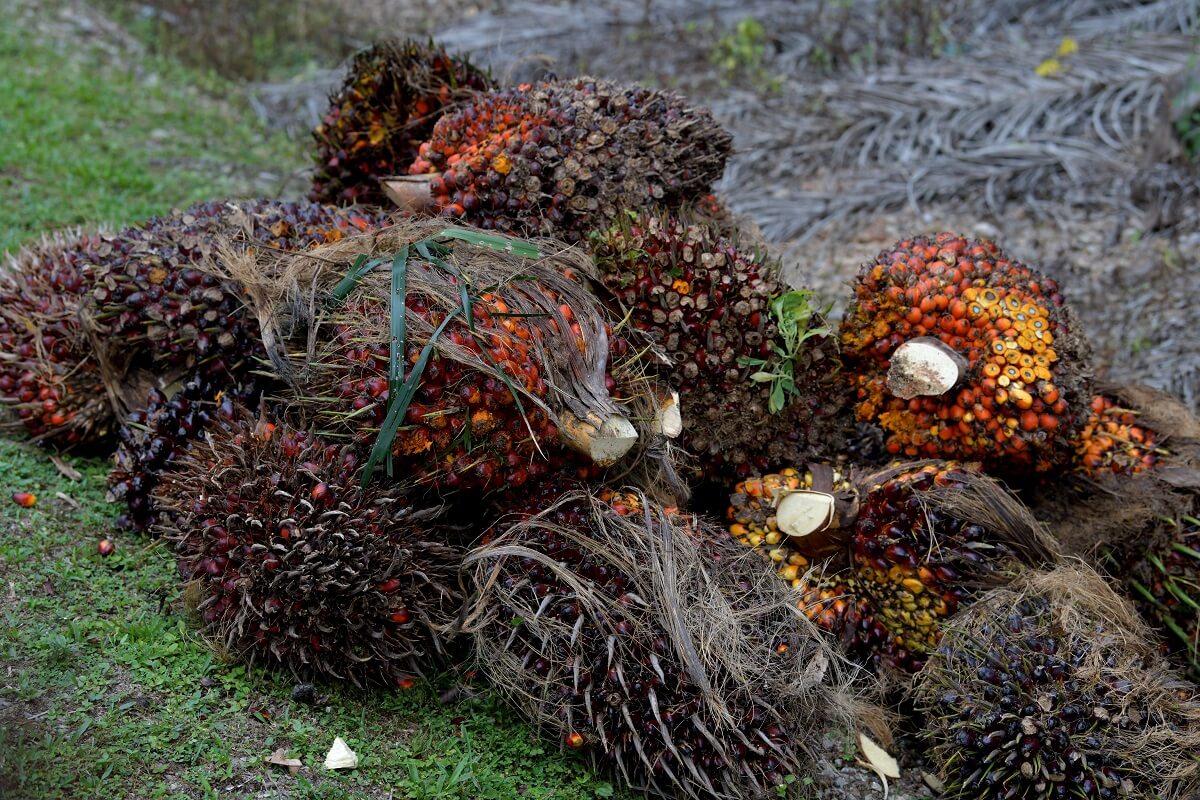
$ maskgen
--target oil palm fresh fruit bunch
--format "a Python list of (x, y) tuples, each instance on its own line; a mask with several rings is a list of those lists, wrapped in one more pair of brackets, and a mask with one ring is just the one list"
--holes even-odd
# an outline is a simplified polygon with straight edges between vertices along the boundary
[[(606, 311), (584, 282), (591, 264), (586, 255), (557, 243), (536, 244), (427, 221), (398, 224), (379, 234), (351, 239), (303, 256), (282, 256), (287, 265), (266, 268), (268, 274), (293, 275), (311, 265), (338, 265), (314, 286), (308, 279), (275, 292), (275, 306), (257, 311), (281, 330), (299, 331), (299, 337), (273, 336), (279, 345), (271, 359), (291, 382), (279, 397), (331, 438), (353, 442), (363, 453), (364, 470), (386, 469), (392, 477), (437, 491), (518, 491), (559, 472), (585, 477), (623, 459), (651, 435), (656, 397), (635, 364), (625, 370), (624, 359), (637, 357), (623, 337), (614, 336)], [(316, 292), (320, 313), (306, 319), (308, 303), (295, 301)]]
[[(942, 623), (984, 588), (1003, 583), (1023, 564), (1037, 565), (1055, 560), (1055, 547), (1026, 509), (997, 482), (970, 469), (948, 462), (917, 462), (869, 475), (845, 476), (829, 467), (786, 470), (735, 486), (728, 513), (731, 531), (740, 541), (763, 552), (777, 567), (778, 573), (800, 593), (807, 616), (836, 635), (847, 654), (899, 672), (917, 672), (937, 644)], [(823, 470), (827, 476), (814, 488), (814, 470)], [(810, 565), (824, 567), (813, 575), (805, 572)], [(832, 553), (836, 558), (823, 562), (816, 557)]]
[(1125, 575), (1130, 594), (1145, 618), (1163, 634), (1169, 649), (1193, 680), (1200, 679), (1200, 519), (1185, 515), (1160, 525), (1139, 557), (1135, 559)]
[(619, 223), (589, 237), (597, 267), (604, 284), (613, 292), (634, 328), (648, 333), (668, 359), (662, 371), (679, 398), (684, 427), (680, 443), (697, 458), (697, 473), (707, 479), (762, 474), (775, 464), (800, 462), (817, 452), (838, 447), (841, 438), (839, 389), (836, 385), (837, 343), (810, 291), (789, 291), (781, 282), (779, 264), (757, 250), (747, 251), (720, 233), (715, 223), (693, 216), (666, 215), (655, 210), (627, 214)]
[(1091, 395), (1090, 349), (1081, 337), (1056, 282), (1007, 257), (993, 242), (968, 240), (952, 233), (902, 240), (862, 268), (855, 283), (855, 295), (840, 329), (846, 368), (856, 395), (858, 419), (879, 424), (888, 436), (887, 449), (894, 456), (976, 460), (1008, 474), (1047, 472), (1070, 461), (1078, 433), (1087, 420)]
[(610, 227), (623, 211), (652, 205), (675, 206), (705, 194), (722, 174), (733, 140), (707, 110), (691, 107), (677, 94), (583, 77), (566, 81), (544, 82), (480, 95), (455, 112), (441, 117), (409, 171), (413, 175), (430, 175), (427, 187), (434, 209), (482, 228), (552, 236), (572, 243), (580, 240), (590, 231)]
[(254, 382), (232, 384), (194, 375), (180, 386), (165, 390), (152, 387), (145, 401), (145, 407), (129, 413), (119, 430), (119, 443), (113, 468), (108, 477), (110, 502), (121, 502), (125, 507), (117, 522), (119, 527), (135, 531), (144, 531), (158, 524), (159, 509), (155, 499), (162, 473), (170, 468), (172, 460), (193, 441), (201, 438), (216, 425), (235, 422), (240, 408), (256, 401)]
[(309, 194), (312, 201), (340, 205), (360, 204), (387, 205), (387, 200), (379, 182), (381, 178), (404, 174), (418, 155), (418, 146), (429, 137), (438, 118), (471, 99), (475, 94), (494, 88), (490, 76), (463, 58), (450, 55), (441, 46), (409, 40), (389, 40), (374, 45), (354, 55), (341, 86), (331, 95), (329, 108), (313, 133), (317, 149), (317, 168)]
[(129, 246), (120, 256), (95, 265), (94, 318), (108, 351), (104, 356), (116, 365), (152, 365), (156, 373), (178, 370), (214, 378), (241, 377), (263, 356), (258, 321), (248, 315), (246, 298), (240, 285), (202, 267), (216, 259), (222, 246), (243, 252), (257, 248), (295, 252), (342, 239), (349, 233), (375, 229), (387, 223), (385, 215), (306, 203), (255, 200), (242, 202), (206, 202), (150, 220), (119, 235)]
[(195, 441), (167, 467), (155, 497), (165, 510), (157, 531), (177, 543), (180, 571), (206, 632), (230, 653), (249, 662), (288, 670), (299, 678), (345, 681), (361, 686), (408, 687), (416, 677), (444, 660), (443, 629), (452, 621), (463, 599), (456, 576), (464, 551), (438, 523), (435, 511), (413, 507), (397, 485), (379, 481), (363, 489), (358, 482), (358, 461), (352, 449), (326, 442), (308, 432), (251, 418), (242, 413), (236, 421), (215, 425), (203, 441)]
[(87, 305), (93, 279), (90, 263), (114, 247), (108, 238), (99, 234), (80, 234), (46, 239), (18, 251), (0, 275), (0, 402), (13, 410), (14, 421), (35, 439), (62, 448), (106, 442), (113, 433), (112, 412), (98, 365), (91, 356), (91, 346), (80, 325), (80, 310)]
[(763, 562), (719, 530), (694, 517), (670, 512), (642, 496), (621, 494), (607, 502), (584, 494), (569, 494), (541, 514), (516, 524), (469, 557), (480, 592), (467, 623), (473, 630), (479, 670), (523, 715), (565, 748), (578, 749), (625, 784), (664, 797), (759, 797), (783, 787), (788, 776), (805, 774), (804, 748), (827, 720), (837, 688), (820, 638), (792, 608), (790, 594)]
[(1165, 667), (1149, 634), (1132, 609), (1095, 573), (1080, 567), (1067, 567), (1034, 575), (986, 595), (949, 622), (935, 656), (916, 679), (916, 694), (926, 713), (926, 731), (947, 797), (988, 798), (1183, 798), (1195, 796), (1200, 769), (1200, 708), (1195, 687), (1182, 681)]

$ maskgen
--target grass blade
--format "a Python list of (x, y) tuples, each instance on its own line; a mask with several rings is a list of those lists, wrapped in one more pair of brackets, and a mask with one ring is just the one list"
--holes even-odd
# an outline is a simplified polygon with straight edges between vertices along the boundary
[(434, 238), (445, 239), (455, 239), (494, 250), (527, 258), (542, 258), (541, 252), (533, 243), (463, 228), (451, 227), (443, 230), (436, 234)]
[(329, 303), (334, 304), (342, 302), (356, 286), (363, 276), (383, 263), (383, 259), (378, 258), (369, 260), (365, 254), (360, 254), (355, 260), (350, 269), (340, 282), (332, 290)]

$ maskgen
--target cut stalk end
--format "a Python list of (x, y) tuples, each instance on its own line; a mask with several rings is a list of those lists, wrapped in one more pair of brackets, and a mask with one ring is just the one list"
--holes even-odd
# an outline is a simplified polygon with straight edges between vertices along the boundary
[(940, 396), (951, 390), (958, 382), (967, 369), (967, 360), (935, 337), (919, 337), (902, 343), (891, 356), (887, 381), (890, 392), (900, 399), (910, 399), (920, 396)]
[(577, 451), (587, 456), (595, 463), (601, 466), (608, 466), (618, 461), (631, 450), (638, 440), (637, 430), (627, 418), (618, 414), (612, 414), (601, 421), (598, 416), (593, 414), (587, 419), (580, 419), (569, 412), (564, 412), (561, 417), (560, 430), (565, 443)]
[(673, 439), (677, 437), (682, 433), (683, 425), (678, 392), (672, 391), (669, 397), (661, 401), (652, 428), (654, 432)]
[(428, 211), (433, 205), (433, 198), (430, 188), (429, 176), (396, 176), (381, 179), (380, 183), (386, 195), (403, 211), (411, 213), (422, 213)]

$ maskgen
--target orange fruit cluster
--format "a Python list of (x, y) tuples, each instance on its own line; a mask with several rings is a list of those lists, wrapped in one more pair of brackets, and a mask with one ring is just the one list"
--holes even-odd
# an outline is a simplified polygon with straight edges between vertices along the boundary
[[(1073, 336), (1057, 283), (1006, 257), (991, 241), (971, 241), (947, 232), (931, 237), (902, 241), (863, 268), (855, 284), (855, 299), (842, 324), (841, 335), (849, 374), (856, 393), (858, 419), (879, 424), (888, 434), (887, 449), (892, 455), (984, 461), (992, 466), (1047, 471), (1070, 457), (1072, 435), (1079, 425), (1088, 393), (1085, 347)], [(886, 379), (892, 353), (907, 340), (933, 336), (967, 360), (967, 369), (956, 385), (942, 396), (919, 396), (907, 401), (890, 394)]]
[(1157, 446), (1157, 435), (1154, 431), (1139, 425), (1137, 412), (1120, 406), (1113, 398), (1097, 394), (1091, 400), (1091, 413), (1080, 432), (1076, 446), (1076, 452), (1079, 469), (1094, 478), (1104, 474), (1133, 475), (1155, 465), (1162, 451)]

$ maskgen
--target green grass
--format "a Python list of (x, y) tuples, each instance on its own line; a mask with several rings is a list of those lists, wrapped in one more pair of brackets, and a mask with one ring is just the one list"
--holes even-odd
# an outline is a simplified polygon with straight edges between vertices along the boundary
[[(252, 193), (262, 184), (273, 187), (304, 164), (304, 144), (268, 133), (229, 92), (230, 85), (192, 73), (169, 61), (130, 58), (96, 46), (79, 46), (59, 30), (47, 30), (34, 19), (54, 20), (56, 15), (50, 2), (31, 14), (28, 3), (0, 0), (5, 25), (0, 27), (0, 198), (0, 250), (11, 249), (38, 232), (67, 226), (126, 223), (199, 200)], [(277, 177), (260, 180), (263, 171)]]
[[(44, 449), (0, 438), (0, 797), (10, 800), (86, 798), (584, 798), (613, 796), (612, 786), (590, 774), (578, 759), (547, 747), (488, 697), (442, 705), (437, 696), (454, 681), (448, 676), (403, 692), (367, 694), (336, 686), (318, 686), (325, 699), (315, 706), (293, 702), (289, 677), (227, 662), (199, 635), (179, 601), (173, 557), (163, 545), (130, 535), (117, 536), (117, 552), (105, 560), (95, 550), (99, 538), (112, 534), (116, 508), (104, 502), (105, 464), (102, 460), (70, 459), (83, 475), (77, 483), (60, 474)], [(123, 224), (197, 199), (247, 193), (260, 169), (286, 175), (299, 165), (301, 146), (267, 136), (238, 103), (221, 98), (222, 85), (167, 63), (121, 63), (97, 48), (37, 22), (55, 14), (32, 14), (30, 5), (0, 2), (0, 189), (0, 249), (12, 248), (44, 231), (69, 225)], [(332, 774), (321, 763), (335, 736), (342, 736), (361, 757), (358, 771)], [(279, 747), (305, 764), (295, 777), (262, 761)], [(13, 491), (33, 491), (40, 499), (27, 510), (8, 500)], [(158, 75), (157, 84), (142, 85), (148, 73)]]

